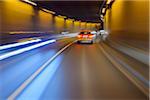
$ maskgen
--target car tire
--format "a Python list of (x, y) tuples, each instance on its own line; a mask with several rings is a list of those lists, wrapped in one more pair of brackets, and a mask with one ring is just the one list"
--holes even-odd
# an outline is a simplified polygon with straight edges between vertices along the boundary
[(80, 41), (77, 41), (78, 44), (80, 44)]

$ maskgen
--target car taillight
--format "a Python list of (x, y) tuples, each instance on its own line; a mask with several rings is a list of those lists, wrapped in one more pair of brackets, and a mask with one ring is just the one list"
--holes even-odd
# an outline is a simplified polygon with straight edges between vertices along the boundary
[(76, 36), (79, 38), (80, 38), (83, 36), (81, 35)]
[(93, 38), (95, 36), (93, 35), (88, 35), (89, 38)]

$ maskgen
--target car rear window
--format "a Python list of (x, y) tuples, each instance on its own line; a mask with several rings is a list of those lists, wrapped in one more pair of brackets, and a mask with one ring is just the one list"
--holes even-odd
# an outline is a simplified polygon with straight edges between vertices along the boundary
[(80, 34), (91, 34), (91, 32), (80, 32)]

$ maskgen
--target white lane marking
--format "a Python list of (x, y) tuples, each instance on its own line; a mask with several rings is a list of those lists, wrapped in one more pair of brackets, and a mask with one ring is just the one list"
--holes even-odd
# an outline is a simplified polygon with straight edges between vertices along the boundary
[(88, 66), (89, 66), (86, 61), (88, 58), (86, 58), (86, 53), (85, 55), (86, 49), (85, 48), (83, 49), (82, 49), (81, 53), (82, 51), (81, 58), (81, 76), (82, 80), (83, 92), (83, 97), (86, 98), (90, 97), (91, 95), (90, 91), (89, 90), (91, 89), (89, 81), (89, 76), (90, 78), (89, 74), (90, 76)]
[(38, 76), (41, 71), (46, 67), (60, 54), (66, 49), (70, 46), (75, 42), (77, 41), (75, 41), (70, 43), (64, 47), (59, 51), (45, 63), (42, 65), (44, 66), (42, 66), (35, 72), (24, 82), (23, 83), (20, 87), (15, 90), (8, 98), (8, 100), (13, 100), (27, 87), (36, 77), (37, 76)]
[(41, 39), (34, 39), (36, 40), (32, 40), (24, 42), (16, 43), (5, 45), (0, 46), (0, 50), (2, 50), (10, 48), (19, 46), (32, 43), (41, 41)]
[(10, 52), (0, 55), (0, 60), (2, 60), (10, 57), (15, 55), (20, 54), (27, 51), (40, 47), (54, 42), (57, 40), (49, 40), (47, 41), (33, 45), (28, 47), (22, 48), (21, 49)]
[[(134, 83), (132, 84), (135, 84), (145, 95), (149, 95), (148, 92), (147, 88), (143, 87), (140, 81), (134, 78), (132, 74), (122, 68), (122, 66), (118, 63), (116, 62), (120, 62), (118, 60), (111, 57), (104, 49), (104, 47), (103, 49), (100, 45), (98, 46), (103, 53), (108, 59), (112, 64), (114, 64), (115, 67), (121, 72), (132, 82)], [(115, 61), (116, 60), (118, 61)]]

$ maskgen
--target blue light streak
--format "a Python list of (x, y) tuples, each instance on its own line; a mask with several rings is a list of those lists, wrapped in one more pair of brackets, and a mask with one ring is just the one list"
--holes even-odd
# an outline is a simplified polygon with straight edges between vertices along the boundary
[(12, 56), (17, 55), (30, 50), (43, 46), (51, 43), (56, 42), (56, 40), (50, 40), (40, 43), (27, 47), (14, 51), (6, 53), (2, 55), (0, 55), (0, 60), (2, 60), (8, 58)]
[(59, 56), (50, 64), (34, 79), (32, 83), (31, 82), (27, 88), (25, 88), (25, 89), (17, 98), (17, 100), (30, 100), (28, 99), (36, 100), (40, 99), (41, 95), (43, 94), (46, 89), (47, 86), (51, 80), (53, 78), (56, 71), (60, 65), (63, 57), (62, 56), (61, 54), (60, 56)]
[(41, 39), (34, 39), (36, 40), (32, 40), (24, 42), (11, 44), (0, 46), (0, 50), (2, 50), (10, 48), (19, 46), (32, 43), (41, 41)]

